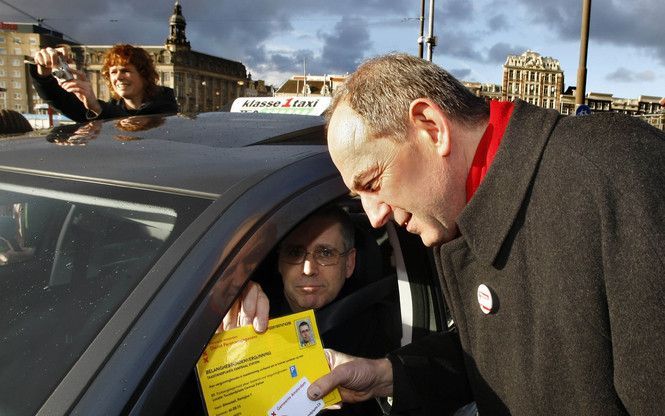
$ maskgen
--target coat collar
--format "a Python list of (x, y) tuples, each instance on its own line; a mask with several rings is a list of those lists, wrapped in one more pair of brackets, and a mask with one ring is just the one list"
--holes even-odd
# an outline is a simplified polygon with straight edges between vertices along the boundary
[(545, 110), (517, 99), (513, 113), (495, 158), (478, 190), (462, 212), (458, 220), (458, 226), (462, 236), (473, 252), (480, 260), (490, 265), (494, 262), (505, 239), (515, 220), (524, 201), (551, 133), (561, 115), (556, 110)]

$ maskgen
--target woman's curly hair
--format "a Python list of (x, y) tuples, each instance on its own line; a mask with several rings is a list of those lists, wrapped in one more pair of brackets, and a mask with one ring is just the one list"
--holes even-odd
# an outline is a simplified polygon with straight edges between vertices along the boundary
[(114, 46), (106, 53), (103, 66), (101, 71), (103, 77), (106, 81), (110, 92), (112, 96), (116, 100), (121, 98), (116, 93), (111, 82), (109, 73), (110, 67), (115, 66), (133, 65), (144, 80), (144, 93), (145, 97), (151, 97), (157, 92), (157, 83), (159, 76), (157, 72), (153, 61), (151, 57), (145, 49), (127, 44), (119, 44)]

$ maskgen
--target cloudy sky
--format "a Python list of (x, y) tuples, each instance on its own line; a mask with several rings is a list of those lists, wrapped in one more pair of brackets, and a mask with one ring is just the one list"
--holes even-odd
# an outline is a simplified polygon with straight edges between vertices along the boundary
[[(303, 61), (309, 74), (340, 74), (353, 71), (364, 58), (393, 51), (417, 54), (417, 39), (419, 28), (420, 0), (180, 0), (187, 23), (187, 37), (194, 50), (243, 62), (255, 79), (264, 79), (278, 87), (293, 73), (303, 73)], [(500, 83), (503, 64), (508, 54), (519, 54), (529, 49), (560, 60), (564, 71), (566, 85), (575, 85), (579, 56), (579, 43), (582, 0), (436, 0), (434, 33), (438, 38), (433, 60), (463, 80)], [(594, 0), (592, 6), (588, 66), (587, 92), (606, 92), (618, 97), (634, 98), (640, 95), (665, 96), (665, 0)], [(0, 20), (27, 22), (31, 17), (44, 19), (44, 24), (53, 27), (79, 42), (89, 44), (110, 44), (124, 42), (142, 45), (162, 45), (168, 34), (168, 19), (173, 9), (174, 0), (137, 1), (133, 0), (0, 0)]]

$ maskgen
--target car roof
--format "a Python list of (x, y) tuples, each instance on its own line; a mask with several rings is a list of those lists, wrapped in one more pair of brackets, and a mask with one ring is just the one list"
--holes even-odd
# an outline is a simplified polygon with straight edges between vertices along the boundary
[(0, 171), (15, 172), (157, 190), (215, 198), (238, 182), (253, 182), (285, 166), (318, 154), (326, 153), (323, 117), (278, 114), (213, 112), (196, 115), (139, 116), (56, 127), (48, 132), (33, 132), (25, 135), (0, 138)]

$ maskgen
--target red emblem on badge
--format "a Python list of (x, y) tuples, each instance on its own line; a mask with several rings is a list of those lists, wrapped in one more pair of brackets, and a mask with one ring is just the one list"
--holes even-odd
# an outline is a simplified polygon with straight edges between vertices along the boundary
[(489, 288), (486, 285), (482, 284), (478, 286), (477, 294), (478, 302), (483, 313), (488, 314), (492, 312), (493, 305), (493, 301), (492, 294)]

